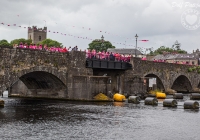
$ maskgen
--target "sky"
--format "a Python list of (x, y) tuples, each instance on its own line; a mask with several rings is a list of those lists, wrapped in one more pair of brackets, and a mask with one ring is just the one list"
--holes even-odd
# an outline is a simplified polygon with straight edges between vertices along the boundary
[[(152, 47), (153, 51), (161, 46), (172, 47), (176, 40), (181, 44), (181, 49), (183, 49), (190, 53), (200, 47), (200, 41), (199, 37), (200, 33), (200, 2), (197, 0), (184, 1), (186, 0), (0, 0), (0, 24), (0, 36), (0, 40), (5, 39), (9, 41), (20, 38), (24, 38), (27, 39), (27, 33), (28, 29), (23, 27), (36, 26), (40, 29), (47, 25), (47, 37), (62, 43), (66, 47), (72, 46), (73, 47), (77, 45), (79, 49), (86, 50), (93, 39), (100, 39), (103, 34), (105, 41), (109, 41), (117, 48), (135, 48), (139, 49), (144, 53), (148, 53), (147, 49)], [(138, 34), (137, 43), (136, 47), (136, 40), (135, 35)], [(149, 40), (145, 42), (141, 40)]]

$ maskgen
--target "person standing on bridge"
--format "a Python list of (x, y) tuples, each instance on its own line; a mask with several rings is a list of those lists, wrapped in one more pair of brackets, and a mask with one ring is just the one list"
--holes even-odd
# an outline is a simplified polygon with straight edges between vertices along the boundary
[(21, 41), (19, 47), (22, 48), (23, 48), (23, 43)]
[(115, 59), (113, 53), (111, 51), (109, 58), (110, 61), (114, 61)]
[(92, 51), (92, 58), (95, 59), (96, 57), (96, 50), (94, 48)]
[(127, 57), (127, 62), (130, 62), (131, 55), (130, 53)]
[(92, 55), (89, 49), (88, 50), (86, 53), (87, 58), (90, 59), (91, 59), (91, 55)]
[(109, 52), (106, 52), (105, 55), (105, 59), (108, 60), (109, 60), (109, 54), (110, 56)]
[(78, 47), (76, 46), (75, 45), (75, 50), (73, 51), (78, 51)]
[(71, 47), (72, 46), (69, 46), (68, 51), (70, 51)]

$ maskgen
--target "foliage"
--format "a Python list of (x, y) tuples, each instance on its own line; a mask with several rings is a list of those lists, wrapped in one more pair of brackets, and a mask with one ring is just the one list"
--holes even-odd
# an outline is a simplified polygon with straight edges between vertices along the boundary
[(86, 48), (91, 50), (95, 49), (97, 51), (95, 52), (103, 51), (107, 51), (108, 48), (115, 48), (115, 46), (111, 46), (113, 45), (108, 41), (96, 39), (97, 40), (93, 40), (89, 45), (89, 48)]
[(10, 42), (10, 43), (13, 47), (14, 44), (18, 44), (19, 45), (21, 43), (25, 44), (26, 42), (29, 46), (32, 42), (32, 40), (31, 39), (27, 39), (22, 38), (18, 39), (15, 39)]
[(63, 47), (62, 43), (60, 43), (57, 41), (50, 39), (46, 39), (42, 41), (37, 44), (47, 45), (49, 47), (53, 46), (58, 47)]
[(188, 72), (196, 72), (200, 74), (200, 66), (196, 66), (188, 68)]
[(10, 44), (7, 40), (3, 39), (4, 40), (0, 40), (0, 46), (6, 46), (6, 47), (10, 46)]
[(181, 48), (179, 47), (173, 48), (175, 47), (170, 48), (168, 47), (162, 46), (160, 47), (154, 51), (150, 51), (149, 55), (156, 55), (160, 54), (175, 53), (181, 53), (182, 54), (187, 53), (187, 51), (179, 49)]
[(188, 72), (192, 72), (194, 70), (192, 68), (188, 68)]

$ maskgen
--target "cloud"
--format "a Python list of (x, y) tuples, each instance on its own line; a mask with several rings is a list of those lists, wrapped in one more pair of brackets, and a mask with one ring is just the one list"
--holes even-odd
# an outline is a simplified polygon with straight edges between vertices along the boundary
[[(182, 44), (182, 48), (188, 51), (198, 48), (200, 43), (198, 38), (199, 34), (199, 28), (193, 31), (186, 30), (181, 23), (181, 14), (190, 7), (189, 6), (181, 8), (177, 6), (187, 1), (179, 0), (160, 0), (138, 1), (128, 0), (124, 1), (118, 0), (73, 0), (50, 0), (46, 1), (34, 0), (1, 0), (0, 3), (1, 7), (0, 12), (0, 22), (4, 22), (10, 24), (15, 24), (28, 27), (35, 25), (38, 27), (44, 27), (46, 25), (49, 30), (67, 34), (66, 36), (59, 34), (48, 33), (47, 37), (58, 41), (64, 44), (64, 46), (74, 46), (78, 45), (80, 49), (86, 49), (91, 40), (79, 38), (81, 37), (97, 39), (104, 35), (105, 39), (110, 41), (115, 46), (118, 48), (131, 47), (135, 47), (135, 34), (137, 33), (139, 37), (138, 39), (146, 39), (150, 42), (143, 43), (138, 41), (138, 45), (144, 48), (154, 47), (156, 49), (161, 45), (165, 45), (171, 47), (177, 39)], [(0, 35), (0, 39), (6, 39), (10, 41), (17, 38), (27, 38), (27, 29), (16, 27), (11, 27), (0, 25), (1, 34)], [(190, 4), (197, 4), (198, 0), (191, 0)], [(118, 42), (122, 44), (126, 44), (127, 46), (114, 43), (114, 42)], [(200, 7), (195, 9), (200, 11)], [(174, 2), (176, 2), (176, 7), (174, 3)], [(73, 36), (68, 36), (69, 34)]]

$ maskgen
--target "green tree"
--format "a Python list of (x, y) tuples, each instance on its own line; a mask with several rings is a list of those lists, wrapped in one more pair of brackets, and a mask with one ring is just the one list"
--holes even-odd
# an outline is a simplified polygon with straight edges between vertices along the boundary
[(62, 43), (60, 43), (57, 41), (50, 39), (46, 39), (42, 41), (37, 44), (47, 45), (49, 47), (53, 46), (57, 47), (61, 47), (62, 48), (63, 47)]
[(31, 39), (27, 39), (22, 38), (18, 39), (15, 39), (10, 42), (11, 45), (18, 44), (19, 45), (22, 41), (23, 44), (27, 43), (29, 46), (32, 42), (32, 40)]
[(86, 48), (91, 50), (95, 49), (97, 52), (102, 51), (107, 51), (108, 48), (115, 48), (115, 46), (114, 46), (108, 41), (106, 41), (102, 39), (95, 39), (97, 40), (93, 40), (89, 45), (89, 48)]
[(182, 53), (183, 54), (188, 52), (184, 50), (179, 49), (181, 48), (180, 47), (172, 48), (174, 47), (171, 48), (163, 46), (160, 47), (154, 51), (152, 51), (151, 50), (150, 55), (155, 55), (169, 53)]
[(0, 40), (0, 46), (7, 46), (5, 47), (11, 46), (9, 42), (7, 40), (3, 39), (4, 40)]

